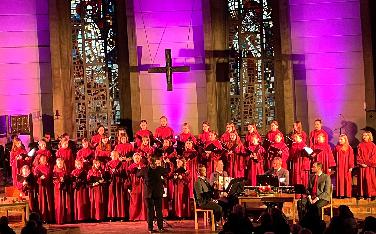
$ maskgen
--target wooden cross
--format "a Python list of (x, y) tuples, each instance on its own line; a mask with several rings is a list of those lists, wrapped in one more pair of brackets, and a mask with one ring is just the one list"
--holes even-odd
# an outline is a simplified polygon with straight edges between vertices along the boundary
[(150, 68), (148, 69), (148, 73), (166, 73), (167, 87), (167, 91), (172, 91), (172, 73), (175, 72), (188, 72), (190, 71), (190, 67), (188, 66), (178, 66), (174, 67), (172, 66), (171, 49), (165, 49), (165, 54), (166, 66), (164, 67), (158, 67)]

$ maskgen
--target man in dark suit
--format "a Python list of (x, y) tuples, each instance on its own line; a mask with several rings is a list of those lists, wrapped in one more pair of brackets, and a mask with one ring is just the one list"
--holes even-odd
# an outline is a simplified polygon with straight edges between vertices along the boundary
[(153, 226), (154, 214), (156, 214), (158, 228), (160, 233), (164, 231), (163, 227), (162, 204), (162, 199), (164, 191), (163, 186), (163, 176), (167, 175), (170, 169), (171, 168), (165, 168), (157, 165), (156, 158), (149, 158), (149, 166), (143, 168), (139, 167), (136, 176), (144, 178), (144, 199), (146, 203), (147, 207), (147, 220), (149, 233), (153, 233)]
[(222, 216), (222, 208), (219, 204), (218, 206), (218, 201), (214, 200), (213, 199), (213, 189), (206, 177), (206, 168), (203, 164), (199, 168), (199, 176), (197, 180), (194, 185), (194, 193), (197, 205), (201, 208), (204, 209), (208, 209), (213, 210), (216, 222), (219, 222)]
[(326, 205), (329, 204), (331, 195), (331, 180), (329, 175), (323, 173), (322, 170), (322, 163), (318, 162), (315, 162), (312, 167), (312, 171), (313, 173), (310, 177), (308, 185), (307, 192), (308, 194), (307, 199), (297, 202), (299, 203), (300, 202), (304, 204), (298, 204), (298, 208), (299, 206), (303, 206), (310, 205), (317, 206), (320, 217), (321, 217), (321, 208)]
[(282, 159), (279, 157), (275, 157), (272, 162), (272, 168), (265, 173), (267, 175), (273, 175), (278, 177), (279, 183), (281, 185), (288, 185), (289, 183), (289, 171), (286, 169), (282, 168)]

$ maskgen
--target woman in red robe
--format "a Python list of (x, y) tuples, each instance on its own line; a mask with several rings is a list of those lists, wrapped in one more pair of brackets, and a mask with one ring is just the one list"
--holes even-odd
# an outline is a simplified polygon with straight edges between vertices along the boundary
[(103, 189), (104, 179), (103, 180), (103, 175), (101, 167), (101, 162), (98, 160), (93, 160), (93, 168), (88, 171), (87, 180), (89, 184), (89, 190), (90, 208), (91, 206), (90, 213), (90, 219), (100, 221), (104, 219), (105, 209), (105, 205), (108, 205), (107, 204), (104, 197), (105, 197)]
[(137, 151), (140, 155), (142, 158), (142, 163), (146, 165), (148, 163), (148, 159), (154, 154), (154, 148), (150, 146), (150, 139), (147, 137), (142, 137), (142, 142), (141, 146), (137, 149)]
[(19, 169), (24, 165), (29, 165), (28, 161), (32, 160), (31, 159), (30, 157), (25, 157), (26, 154), (27, 156), (27, 152), (24, 148), (20, 139), (18, 138), (14, 138), (12, 148), (10, 154), (10, 165), (12, 168), (12, 175), (13, 185), (16, 186), (17, 184), (17, 176), (19, 172)]
[(276, 135), (279, 134), (282, 136), (281, 142), (285, 143), (284, 142), (284, 138), (283, 135), (278, 128), (279, 126), (278, 121), (274, 120), (273, 120), (270, 125), (270, 129), (266, 135), (266, 139), (271, 143), (274, 143), (276, 138)]
[(226, 162), (225, 164), (226, 166), (226, 170), (224, 171), (227, 171), (229, 176), (235, 178), (241, 178), (245, 176), (246, 158), (242, 155), (244, 155), (244, 148), (240, 138), (235, 132), (231, 132), (230, 135), (230, 139), (229, 141), (225, 143), (225, 148), (224, 152), (225, 156), (224, 158)]
[(363, 133), (362, 140), (363, 140), (358, 146), (358, 152), (357, 163), (360, 167), (359, 186), (360, 184), (360, 196), (367, 197), (376, 197), (376, 175), (375, 171), (376, 165), (376, 146), (373, 142), (373, 137), (371, 132), (367, 131)]
[(336, 176), (336, 193), (337, 197), (352, 197), (352, 170), (354, 167), (354, 153), (352, 148), (349, 144), (348, 137), (344, 134), (339, 135), (338, 143), (334, 150), (334, 154), (336, 161), (337, 165)]
[(336, 165), (332, 151), (330, 145), (326, 142), (328, 142), (326, 138), (325, 139), (325, 134), (321, 133), (317, 136), (316, 144), (313, 147), (314, 152), (311, 156), (315, 158), (315, 161), (320, 162), (323, 164), (322, 171), (323, 169), (323, 173), (330, 175), (332, 170), (331, 168), (335, 167)]
[(72, 185), (74, 200), (73, 199), (74, 207), (73, 211), (74, 215), (74, 221), (78, 222), (82, 221), (89, 220), (90, 216), (90, 209), (89, 190), (87, 186), (87, 174), (86, 170), (84, 170), (83, 162), (79, 160), (75, 160), (75, 168), (72, 172), (71, 175)]
[(258, 143), (262, 142), (262, 139), (260, 135), (257, 130), (256, 124), (252, 123), (251, 123), (247, 125), (248, 132), (246, 133), (245, 140), (245, 147), (252, 145), (253, 137), (255, 137), (255, 136), (259, 138)]
[(188, 139), (189, 140), (193, 141), (194, 144), (196, 144), (196, 140), (195, 136), (191, 133), (190, 128), (188, 123), (184, 123), (183, 125), (182, 132), (178, 135), (179, 141), (180, 141), (183, 143), (183, 147), (185, 143)]
[(173, 182), (174, 187), (173, 192), (173, 198), (174, 216), (180, 218), (186, 218), (190, 217), (189, 192), (190, 175), (189, 174), (185, 167), (185, 159), (180, 158), (178, 159), (177, 160), (177, 169), (173, 171), (172, 178), (171, 178)]
[(198, 152), (194, 149), (193, 144), (193, 142), (188, 140), (185, 144), (185, 149), (182, 155), (186, 162), (186, 166), (187, 170), (189, 173), (189, 197), (193, 199), (193, 187), (194, 183), (197, 179), (198, 175)]
[(64, 160), (61, 158), (56, 159), (56, 164), (53, 171), (54, 196), (55, 213), (56, 223), (59, 224), (70, 223), (72, 220), (72, 212), (71, 201), (72, 203), (71, 197), (72, 193), (69, 180), (69, 175), (65, 167)]
[(35, 168), (38, 164), (39, 166), (39, 159), (41, 155), (45, 155), (46, 157), (47, 163), (50, 165), (54, 165), (55, 161), (52, 156), (51, 151), (47, 149), (47, 145), (45, 141), (46, 140), (40, 140), (38, 143), (39, 150), (35, 153), (35, 156), (33, 162), (33, 168)]
[(59, 158), (63, 159), (66, 167), (67, 172), (70, 173), (74, 168), (74, 161), (75, 159), (73, 154), (70, 148), (69, 147), (69, 142), (66, 138), (62, 138), (60, 142), (60, 147), (58, 151), (56, 152), (56, 156), (57, 160)]
[(212, 131), (209, 134), (209, 141), (207, 141), (204, 148), (205, 152), (203, 156), (202, 157), (206, 159), (207, 163), (206, 162), (207, 174), (211, 176), (211, 173), (215, 171), (216, 165), (218, 161), (221, 157), (221, 154), (223, 149), (221, 144), (219, 140), (215, 138), (217, 137), (217, 136), (216, 132)]
[(91, 142), (91, 146), (95, 149), (100, 143), (103, 136), (105, 132), (105, 130), (104, 126), (100, 125), (101, 126), (98, 126), (97, 130), (97, 134), (93, 136), (92, 135)]
[(229, 141), (230, 141), (230, 134), (234, 132), (235, 133), (236, 133), (236, 129), (234, 124), (232, 123), (227, 123), (226, 125), (226, 129), (225, 134), (224, 132), (220, 138), (220, 141), (223, 143), (225, 143)]
[(109, 192), (108, 201), (108, 207), (107, 218), (114, 219), (118, 218), (123, 220), (128, 218), (128, 211), (129, 207), (128, 203), (129, 199), (127, 190), (128, 190), (126, 181), (127, 181), (126, 169), (123, 164), (119, 159), (119, 153), (116, 151), (112, 151), (111, 156), (112, 160), (107, 163), (106, 167), (106, 171), (110, 176)]
[(21, 192), (20, 197), (22, 197), (27, 196), (28, 198), (29, 208), (31, 212), (39, 212), (38, 205), (37, 182), (35, 177), (31, 172), (30, 168), (28, 165), (24, 165), (21, 169), (19, 176), (18, 174), (17, 189)]
[(110, 144), (109, 139), (107, 135), (103, 135), (101, 141), (97, 146), (95, 152), (95, 159), (100, 161), (103, 167), (104, 167), (107, 162), (110, 161), (110, 156), (112, 149), (111, 142)]
[(296, 133), (292, 135), (292, 137), (294, 141), (291, 146), (290, 151), (290, 156), (288, 160), (291, 164), (290, 176), (291, 180), (291, 184), (302, 184), (306, 187), (308, 186), (308, 182), (310, 170), (310, 161), (304, 147), (306, 147), (306, 143), (303, 141), (303, 137), (300, 133)]
[(140, 130), (137, 131), (134, 138), (135, 140), (135, 148), (137, 148), (141, 146), (142, 142), (142, 138), (145, 137), (149, 137), (149, 139), (153, 139), (153, 135), (151, 131), (147, 129), (147, 121), (145, 120), (141, 120), (140, 123)]
[(122, 158), (126, 159), (127, 158), (131, 158), (133, 154), (134, 150), (133, 146), (132, 144), (128, 142), (128, 136), (122, 136), (120, 139), (120, 140), (119, 144), (116, 145), (114, 150), (118, 152), (119, 153), (119, 157)]
[(301, 121), (295, 121), (293, 124), (293, 130), (291, 134), (290, 135), (292, 139), (294, 138), (293, 135), (295, 134), (299, 134), (301, 136), (302, 140), (302, 142), (306, 144), (307, 142), (307, 135), (303, 130), (302, 124)]
[(34, 174), (37, 180), (38, 186), (38, 201), (40, 214), (43, 221), (51, 224), (54, 220), (54, 211), (53, 196), (52, 173), (50, 168), (47, 163), (46, 156), (42, 155), (41, 154), (39, 164), (34, 170)]
[(268, 153), (267, 166), (268, 169), (272, 168), (272, 162), (275, 157), (280, 157), (282, 160), (282, 168), (287, 168), (287, 161), (289, 157), (289, 150), (286, 144), (284, 143), (283, 138), (283, 134), (281, 133), (277, 133), (276, 135), (275, 133), (275, 138), (273, 142), (268, 149)]
[(77, 153), (76, 159), (80, 161), (82, 161), (84, 169), (84, 170), (88, 171), (92, 166), (92, 163), (94, 159), (95, 154), (93, 150), (89, 147), (89, 142), (87, 138), (83, 138), (82, 141), (82, 147)]
[(209, 140), (210, 124), (206, 121), (205, 120), (202, 124), (202, 132), (203, 133), (199, 134), (198, 138), (199, 144), (203, 144), (203, 145)]
[(256, 186), (257, 184), (256, 176), (264, 174), (264, 159), (266, 155), (265, 149), (260, 145), (260, 138), (256, 135), (255, 134), (251, 140), (250, 145), (248, 146), (246, 151), (249, 152), (249, 158), (247, 164), (247, 171), (249, 184), (252, 186)]
[(143, 165), (141, 162), (141, 156), (139, 153), (135, 153), (133, 157), (134, 163), (129, 166), (128, 170), (128, 174), (131, 182), (130, 193), (129, 219), (129, 220), (133, 221), (146, 220), (147, 211), (146, 208), (145, 204), (143, 200), (143, 179), (141, 178), (136, 177), (136, 173), (139, 167), (142, 167)]

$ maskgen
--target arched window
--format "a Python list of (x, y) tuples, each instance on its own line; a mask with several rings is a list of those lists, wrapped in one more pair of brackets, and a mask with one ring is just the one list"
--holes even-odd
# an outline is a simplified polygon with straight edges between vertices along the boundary
[(274, 59), (275, 53), (273, 44), (274, 40), (272, 12), (272, 0), (228, 0), (229, 22), (229, 42), (230, 56), (229, 65), (230, 93), (230, 112), (231, 119), (241, 131), (242, 135), (246, 132), (248, 123), (255, 123), (261, 133), (266, 133), (266, 127), (269, 122), (275, 118), (275, 86)]
[(98, 124), (104, 125), (111, 133), (120, 121), (120, 103), (118, 73), (117, 25), (115, 13), (116, 0), (71, 0), (72, 49), (72, 68), (71, 77), (73, 82), (74, 94), (74, 105), (76, 124), (76, 136), (79, 137), (89, 136), (94, 134)]

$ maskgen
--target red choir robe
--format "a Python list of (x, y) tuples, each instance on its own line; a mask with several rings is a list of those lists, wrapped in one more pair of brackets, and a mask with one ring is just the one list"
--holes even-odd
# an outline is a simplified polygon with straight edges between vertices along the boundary
[(223, 133), (221, 137), (220, 136), (220, 141), (224, 143), (225, 143), (230, 141), (230, 132), (225, 131), (227, 132)]
[(224, 150), (225, 157), (227, 162), (226, 163), (225, 171), (227, 171), (229, 176), (233, 178), (238, 178), (243, 177), (245, 176), (246, 158), (244, 155), (244, 147), (240, 140), (236, 142), (230, 140), (230, 141), (226, 142), (225, 144), (226, 150)]
[(50, 150), (46, 149), (45, 150), (39, 149), (35, 154), (35, 156), (33, 162), (33, 168), (34, 168), (38, 165), (39, 165), (40, 156), (43, 155), (47, 156), (46, 157), (46, 160), (49, 165), (54, 165), (55, 162), (53, 158)]
[(306, 144), (307, 142), (307, 134), (303, 131), (302, 131), (299, 133), (294, 130), (294, 132), (293, 130), (290, 134), (290, 138), (292, 139), (294, 134), (299, 134), (301, 136), (302, 140), (302, 142)]
[(376, 197), (376, 174), (375, 170), (376, 166), (376, 145), (372, 142), (361, 142), (358, 146), (358, 152), (357, 165), (364, 164), (368, 165), (365, 168), (361, 166), (360, 167), (359, 186), (360, 184), (360, 195), (366, 197)]
[(120, 157), (132, 157), (132, 152), (133, 154), (134, 149), (131, 143), (126, 143), (124, 144), (120, 143), (115, 146), (115, 151), (117, 151), (120, 155)]
[(12, 168), (12, 175), (13, 185), (16, 186), (17, 184), (17, 177), (19, 170), (22, 166), (19, 165), (23, 165), (23, 163), (24, 163), (22, 159), (17, 160), (19, 159), (16, 158), (21, 154), (27, 154), (27, 152), (25, 149), (21, 148), (20, 148), (15, 151), (11, 151), (10, 154), (10, 165)]
[(324, 133), (325, 140), (326, 142), (324, 143), (328, 144), (328, 135), (325, 130), (321, 129), (319, 130), (314, 130), (310, 132), (309, 139), (310, 146), (312, 149), (314, 145), (317, 144), (318, 144), (317, 139), (318, 135), (322, 133), (323, 135)]
[(111, 154), (112, 148), (110, 143), (105, 144), (104, 146), (101, 144), (96, 147), (95, 154), (95, 159), (99, 160), (102, 164), (103, 167), (107, 162), (111, 160), (110, 156)]
[(106, 167), (106, 171), (110, 176), (109, 192), (108, 199), (108, 207), (107, 218), (119, 218), (123, 219), (128, 218), (129, 202), (128, 204), (129, 199), (128, 194), (128, 186), (126, 170), (123, 163), (119, 160), (112, 160), (107, 163)]
[(186, 166), (187, 170), (189, 173), (189, 197), (192, 198), (193, 198), (193, 189), (194, 183), (197, 179), (198, 175), (198, 152), (194, 149), (190, 150), (187, 150), (183, 152), (183, 157), (186, 161)]
[(268, 153), (267, 167), (268, 169), (272, 168), (272, 162), (274, 157), (280, 157), (282, 160), (282, 168), (287, 168), (287, 161), (289, 157), (289, 149), (285, 143), (281, 141), (282, 142), (277, 143), (273, 143), (269, 148)]
[(299, 143), (293, 142), (291, 147), (290, 150), (290, 155), (288, 160), (291, 164), (290, 176), (291, 180), (291, 184), (303, 184), (306, 188), (308, 185), (309, 176), (310, 170), (310, 160), (304, 148), (307, 144), (303, 141)]
[[(268, 131), (268, 132), (265, 138), (271, 142), (272, 143), (276, 142), (275, 141), (275, 136), (278, 134), (282, 134), (282, 136), (283, 136), (282, 132), (281, 131), (277, 129), (276, 131), (271, 131), (273, 130)], [(283, 137), (282, 137), (282, 141), (280, 142), (284, 142), (284, 137)]]
[(207, 141), (204, 148), (206, 152), (207, 151), (209, 151), (211, 152), (207, 155), (208, 154), (204, 153), (203, 157), (206, 158), (207, 162), (206, 164), (207, 174), (210, 175), (211, 175), (211, 173), (215, 171), (218, 160), (221, 158), (221, 154), (223, 149), (221, 144), (218, 139), (213, 141)]
[(56, 158), (62, 158), (64, 160), (66, 167), (67, 172), (69, 173), (74, 169), (75, 159), (73, 154), (70, 148), (60, 148), (56, 153)]
[(174, 133), (173, 129), (168, 126), (163, 127), (161, 126), (157, 128), (156, 129), (154, 136), (156, 138), (164, 139), (168, 139), (169, 138), (173, 140), (174, 134)]
[(245, 146), (247, 147), (251, 145), (252, 145), (252, 140), (255, 136), (256, 137), (260, 140), (258, 141), (261, 145), (262, 141), (262, 139), (259, 133), (255, 131), (251, 132), (253, 133), (247, 132), (247, 133), (245, 137)]
[(37, 182), (35, 177), (31, 172), (28, 176), (18, 175), (17, 182), (17, 186), (16, 186), (19, 191), (21, 191), (22, 196), (28, 196), (28, 198), (29, 208), (31, 212), (39, 212), (38, 205), (38, 194), (37, 187), (38, 189)]
[(198, 140), (203, 144), (205, 144), (208, 140), (209, 142), (209, 132), (210, 131), (206, 132), (203, 131), (200, 135), (199, 133)]
[[(38, 165), (34, 170), (34, 174), (37, 179), (38, 187), (38, 200), (39, 210), (41, 217), (42, 220), (46, 222), (51, 223), (54, 221), (54, 211), (53, 196), (52, 173), (50, 167), (47, 165)], [(45, 178), (43, 179), (40, 177), (44, 176)]]
[[(264, 174), (264, 159), (266, 155), (266, 152), (264, 148), (260, 145), (254, 145), (252, 144), (248, 146), (247, 151), (250, 154), (248, 160), (247, 165), (247, 171), (249, 184), (252, 186), (256, 186), (257, 184), (256, 176)], [(255, 154), (256, 157), (253, 157), (251, 154)]]
[(53, 173), (54, 195), (55, 215), (56, 223), (59, 224), (70, 223), (72, 220), (72, 206), (71, 208), (72, 196), (71, 198), (72, 193), (70, 184), (69, 179), (69, 175), (65, 168), (60, 169), (55, 166)]
[(137, 131), (134, 138), (135, 140), (136, 148), (140, 147), (142, 143), (142, 138), (147, 136), (151, 140), (153, 139), (153, 135), (151, 131), (146, 129), (147, 130), (141, 130)]
[(88, 148), (81, 148), (77, 153), (76, 159), (82, 161), (84, 166), (85, 170), (89, 170), (91, 168), (92, 164), (95, 154), (93, 150), (91, 148), (87, 147)]
[(335, 149), (334, 150), (334, 154), (336, 161), (337, 165), (336, 174), (336, 195), (339, 196), (351, 197), (352, 195), (352, 173), (348, 170), (354, 168), (354, 154), (353, 150), (351, 146), (348, 146), (347, 150), (342, 149), (342, 145), (336, 145)]
[(318, 152), (316, 156), (314, 156), (314, 161), (320, 162), (323, 164), (323, 168), (322, 168), (324, 173), (330, 175), (329, 170), (331, 167), (335, 167), (336, 165), (332, 151), (330, 145), (326, 143), (317, 143), (311, 148), (315, 151), (313, 152)]
[(74, 216), (74, 220), (77, 221), (82, 221), (89, 220), (90, 216), (90, 209), (89, 190), (87, 184), (87, 172), (83, 169), (74, 169), (71, 174), (71, 177), (73, 193), (74, 201), (73, 199), (74, 206), (73, 210)]
[(87, 180), (89, 184), (89, 190), (90, 208), (91, 206), (90, 213), (90, 218), (93, 220), (103, 220), (105, 216), (104, 216), (106, 211), (105, 207), (106, 203), (105, 198), (105, 192), (102, 171), (101, 169), (91, 168), (88, 172), (87, 176)]
[(124, 167), (127, 171), (127, 167), (131, 165), (132, 161), (133, 152), (136, 151), (131, 143), (126, 143), (124, 144), (120, 143), (115, 146), (115, 149), (118, 153), (119, 151), (120, 157), (121, 157), (125, 157), (125, 161), (124, 159), (121, 159)]
[(128, 169), (128, 174), (131, 182), (130, 193), (129, 219), (129, 220), (134, 221), (146, 220), (147, 214), (147, 208), (143, 200), (143, 179), (141, 178), (136, 177), (136, 175), (138, 164), (134, 163), (133, 162)]
[(93, 136), (92, 137), (90, 142), (92, 147), (95, 148), (96, 148), (99, 143), (101, 142), (102, 136), (103, 135), (100, 135), (99, 133)]
[(142, 158), (142, 161), (145, 165), (146, 164), (148, 163), (148, 159), (154, 154), (154, 148), (148, 145), (144, 146), (146, 145), (140, 145), (142, 146), (137, 149), (137, 152), (141, 154)]
[(194, 146), (197, 142), (197, 141), (195, 137), (192, 133), (180, 133), (179, 136), (179, 140), (184, 143), (189, 140), (193, 141)]
[(174, 171), (171, 178), (173, 182), (174, 187), (173, 189), (174, 193), (173, 194), (173, 198), (174, 216), (177, 217), (182, 218), (186, 218), (190, 217), (190, 209), (189, 200), (190, 198), (189, 193), (189, 189), (190, 177), (189, 173), (185, 168), (181, 167)]

